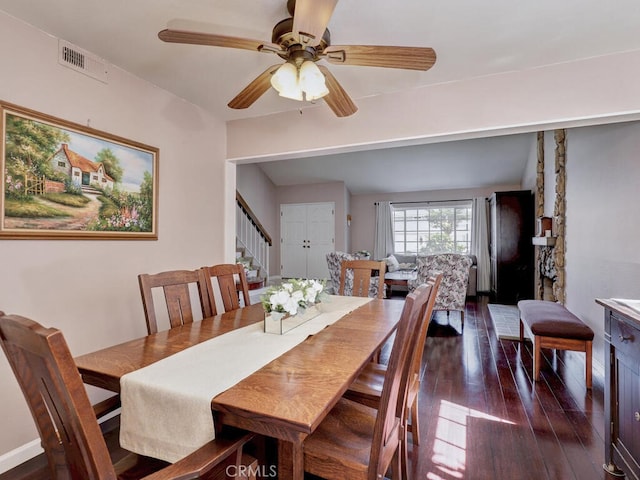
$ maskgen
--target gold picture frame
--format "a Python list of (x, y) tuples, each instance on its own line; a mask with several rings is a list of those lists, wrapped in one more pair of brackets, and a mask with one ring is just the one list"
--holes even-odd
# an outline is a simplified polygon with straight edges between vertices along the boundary
[(0, 101), (0, 123), (2, 134), (0, 153), (2, 180), (0, 187), (0, 239), (118, 239), (157, 240), (158, 202), (158, 171), (159, 149), (114, 135), (5, 102)]

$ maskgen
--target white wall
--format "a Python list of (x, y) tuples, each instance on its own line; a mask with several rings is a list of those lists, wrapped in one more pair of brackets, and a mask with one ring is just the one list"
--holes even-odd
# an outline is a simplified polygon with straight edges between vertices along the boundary
[(573, 129), (567, 133), (567, 157), (566, 280), (566, 304), (569, 309), (592, 327), (597, 335), (594, 345), (594, 361), (604, 362), (603, 343), (603, 308), (595, 303), (595, 298), (640, 298), (640, 212), (637, 207), (640, 200), (640, 163), (637, 156), (640, 151), (640, 122), (605, 126)]
[[(554, 131), (543, 131), (544, 176), (544, 216), (553, 218), (554, 214), (556, 181), (555, 170), (555, 150), (556, 146), (555, 142)], [(536, 192), (537, 170), (537, 161), (538, 153), (537, 138), (532, 143), (522, 180), (523, 188)]]
[[(0, 309), (29, 317), (45, 325), (62, 328), (74, 356), (145, 334), (146, 330), (137, 281), (137, 274), (176, 268), (192, 268), (223, 261), (227, 250), (224, 225), (226, 221), (225, 210), (233, 211), (233, 206), (226, 205), (225, 180), (234, 177), (235, 168), (225, 167), (225, 125), (202, 110), (110, 65), (107, 85), (57, 64), (57, 40), (0, 12), (0, 61), (0, 99), (84, 125), (90, 122), (92, 127), (159, 148), (159, 241), (0, 240)], [(10, 468), (15, 457), (5, 454), (38, 438), (32, 419), (5, 357), (0, 355), (0, 404), (3, 408), (0, 435), (0, 471)], [(95, 400), (105, 393), (91, 390)], [(24, 460), (34, 452), (27, 449)]]

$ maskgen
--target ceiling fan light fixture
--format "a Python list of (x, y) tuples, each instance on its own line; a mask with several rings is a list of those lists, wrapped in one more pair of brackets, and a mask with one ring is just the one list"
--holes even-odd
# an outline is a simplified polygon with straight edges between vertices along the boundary
[(271, 42), (248, 38), (231, 36), (214, 33), (167, 28), (158, 33), (158, 37), (164, 42), (240, 49), (277, 55), (285, 64), (272, 65), (254, 79), (227, 104), (232, 109), (246, 109), (273, 87), (281, 96), (299, 101), (313, 101), (321, 98), (337, 117), (348, 117), (357, 111), (357, 106), (331, 72), (319, 61), (324, 60), (332, 64), (425, 71), (431, 68), (436, 61), (436, 53), (432, 48), (376, 45), (332, 45), (328, 24), (339, 0), (286, 0), (289, 17), (278, 22), (272, 29)]
[(301, 101), (303, 100), (303, 94), (298, 77), (298, 71), (296, 66), (293, 63), (287, 62), (280, 66), (271, 78), (271, 84), (276, 91), (283, 97)]
[(318, 67), (315, 62), (307, 60), (301, 65), (299, 73), (299, 80), (302, 91), (304, 91), (307, 101), (312, 101), (323, 97), (330, 93), (328, 89), (327, 89), (324, 76)]

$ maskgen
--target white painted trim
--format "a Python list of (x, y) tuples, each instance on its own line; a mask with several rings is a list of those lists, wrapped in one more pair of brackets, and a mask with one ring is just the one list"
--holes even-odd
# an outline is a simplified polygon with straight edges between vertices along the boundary
[(0, 456), (0, 473), (4, 473), (31, 459), (44, 452), (39, 438), (34, 440)]
[[(0, 474), (4, 473), (37, 456), (43, 453), (44, 449), (42, 448), (40, 438), (38, 438), (0, 456)], [(117, 409), (99, 418), (101, 423), (120, 414), (120, 409)]]

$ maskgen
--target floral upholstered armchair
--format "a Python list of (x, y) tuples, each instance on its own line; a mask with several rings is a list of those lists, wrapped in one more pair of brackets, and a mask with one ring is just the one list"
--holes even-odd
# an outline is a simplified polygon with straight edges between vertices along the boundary
[(461, 311), (461, 326), (464, 327), (464, 313), (469, 276), (469, 270), (473, 260), (467, 255), (445, 253), (417, 257), (417, 279), (409, 282), (409, 289), (413, 290), (419, 285), (426, 282), (429, 277), (441, 272), (443, 276), (435, 301), (434, 311), (439, 310), (446, 310), (447, 314), (451, 311)]
[[(345, 252), (335, 251), (337, 252), (331, 252), (326, 255), (328, 268), (332, 287), (332, 293), (337, 295), (340, 284), (341, 265), (344, 260), (357, 260), (356, 256)], [(352, 294), (353, 286), (353, 271), (348, 270), (346, 276), (344, 294), (349, 296)], [(378, 284), (376, 278), (372, 278), (369, 289), (369, 297), (377, 298), (378, 290)]]

